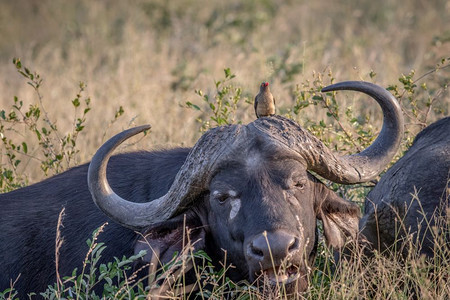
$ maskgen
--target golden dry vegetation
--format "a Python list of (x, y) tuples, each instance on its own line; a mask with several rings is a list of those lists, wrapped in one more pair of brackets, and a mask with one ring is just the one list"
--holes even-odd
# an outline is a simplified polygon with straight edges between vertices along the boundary
[[(414, 70), (419, 75), (433, 69), (440, 60), (450, 55), (450, 2), (445, 0), (369, 1), (268, 1), (262, 0), (240, 1), (147, 0), (125, 1), (34, 1), (0, 1), (0, 72), (1, 108), (9, 111), (15, 95), (27, 105), (38, 101), (36, 93), (15, 70), (12, 59), (17, 56), (30, 70), (37, 71), (44, 79), (40, 91), (46, 111), (62, 133), (73, 127), (74, 113), (70, 102), (76, 95), (80, 80), (88, 86), (82, 97), (90, 97), (92, 109), (87, 118), (86, 127), (77, 141), (80, 152), (76, 162), (87, 162), (104, 139), (125, 128), (149, 122), (153, 127), (151, 135), (139, 147), (192, 145), (200, 135), (197, 119), (206, 115), (183, 107), (186, 101), (201, 103), (201, 99), (194, 91), (199, 88), (206, 94), (213, 94), (215, 90), (214, 80), (223, 78), (223, 69), (230, 68), (235, 75), (232, 85), (242, 87), (242, 98), (251, 102), (262, 80), (270, 81), (280, 113), (287, 113), (296, 101), (295, 87), (316, 80), (318, 75), (323, 73), (322, 84), (328, 84), (330, 79), (326, 74), (331, 72), (336, 81), (353, 80), (368, 80), (384, 86), (398, 83), (397, 78)], [(349, 93), (338, 98), (343, 108), (351, 104), (356, 112), (373, 114), (373, 126), (379, 125), (380, 113), (374, 102), (356, 102)], [(324, 108), (310, 107), (296, 118), (301, 123), (308, 119), (327, 121)], [(240, 105), (236, 118), (249, 123), (254, 117), (252, 105)], [(125, 111), (124, 115), (111, 126), (110, 122), (121, 105)], [(448, 72), (442, 71), (436, 75), (440, 81), (448, 80)], [(440, 93), (441, 101), (449, 105), (448, 93)], [(37, 167), (31, 162), (21, 166), (33, 169)], [(40, 175), (32, 174), (30, 181), (36, 181)], [(378, 74), (371, 79), (370, 72)]]

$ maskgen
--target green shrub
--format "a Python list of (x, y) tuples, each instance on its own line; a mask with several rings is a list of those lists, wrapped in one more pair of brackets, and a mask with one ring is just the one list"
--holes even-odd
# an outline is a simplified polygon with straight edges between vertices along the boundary
[[(21, 60), (14, 58), (13, 62), (17, 71), (27, 80), (27, 84), (32, 87), (37, 97), (38, 102), (30, 104), (27, 109), (22, 101), (15, 96), (9, 110), (0, 109), (0, 134), (2, 145), (0, 152), (1, 156), (0, 171), (0, 192), (7, 192), (27, 185), (28, 181), (27, 173), (19, 170), (25, 159), (38, 161), (44, 176), (57, 174), (79, 164), (78, 155), (80, 151), (77, 145), (77, 140), (80, 133), (85, 129), (86, 119), (91, 109), (91, 98), (83, 96), (86, 86), (82, 81), (78, 85), (78, 91), (73, 99), (69, 99), (70, 103), (66, 102), (73, 110), (72, 128), (69, 132), (62, 133), (57, 126), (57, 118), (48, 114), (42, 100), (43, 96), (40, 91), (44, 79), (36, 72), (30, 71), (27, 67), (23, 66)], [(124, 112), (123, 108), (119, 107), (111, 123), (118, 119)]]

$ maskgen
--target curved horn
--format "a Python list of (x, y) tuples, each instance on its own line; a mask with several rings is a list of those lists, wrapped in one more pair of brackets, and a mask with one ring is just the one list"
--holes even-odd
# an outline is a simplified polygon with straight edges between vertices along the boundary
[(334, 173), (336, 177), (345, 179), (340, 183), (352, 183), (365, 182), (374, 179), (385, 167), (393, 158), (399, 147), (403, 136), (404, 128), (404, 121), (401, 108), (395, 97), (387, 90), (377, 85), (368, 82), (356, 81), (347, 81), (328, 86), (322, 89), (322, 92), (326, 92), (340, 90), (350, 90), (362, 92), (370, 96), (376, 100), (382, 109), (383, 115), (383, 124), (381, 132), (373, 143), (367, 148), (360, 153), (342, 157), (340, 159), (343, 165), (349, 165), (350, 168), (341, 175), (338, 168)]
[[(114, 221), (130, 229), (139, 230), (156, 223), (166, 220), (182, 211), (192, 203), (200, 193), (205, 190), (215, 164), (220, 162), (220, 157), (229, 151), (237, 137), (241, 132), (237, 129), (241, 126), (234, 126), (220, 127), (209, 131), (203, 135), (193, 148), (182, 166), (169, 190), (164, 196), (146, 203), (131, 202), (120, 197), (111, 188), (106, 177), (106, 169), (108, 161), (114, 150), (125, 140), (143, 131), (150, 129), (149, 124), (124, 131), (113, 137), (100, 147), (92, 159), (88, 171), (88, 186), (95, 204)], [(220, 134), (219, 139), (216, 134)]]
[(375, 141), (366, 149), (360, 153), (341, 157), (337, 156), (318, 139), (291, 120), (278, 116), (270, 118), (263, 118), (256, 120), (253, 124), (257, 129), (294, 151), (305, 161), (307, 168), (328, 179), (338, 183), (350, 184), (369, 181), (377, 176), (392, 159), (399, 147), (403, 133), (403, 117), (400, 106), (396, 100), (388, 91), (381, 87), (368, 82), (346, 81), (323, 88), (322, 92), (338, 90), (350, 90), (359, 91), (367, 94), (376, 100), (382, 108), (384, 118), (382, 130)]

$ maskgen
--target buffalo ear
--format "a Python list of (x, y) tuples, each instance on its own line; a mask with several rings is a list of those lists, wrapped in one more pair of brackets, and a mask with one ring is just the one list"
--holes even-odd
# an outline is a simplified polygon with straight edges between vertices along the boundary
[(323, 224), (324, 232), (326, 238), (327, 244), (335, 249), (340, 249), (350, 240), (356, 241), (358, 231), (358, 227), (360, 211), (359, 207), (355, 204), (341, 198), (331, 191), (326, 189), (326, 196), (320, 205), (317, 217), (322, 220)]
[(187, 214), (177, 216), (169, 220), (160, 223), (148, 229), (140, 236), (135, 245), (134, 252), (136, 254), (143, 250), (147, 251), (146, 255), (142, 257), (135, 268), (144, 264), (152, 263), (160, 265), (163, 265), (171, 261), (174, 256), (175, 252), (181, 253), (184, 247), (190, 242), (195, 251), (205, 248), (205, 239), (206, 231), (202, 225), (195, 216)]

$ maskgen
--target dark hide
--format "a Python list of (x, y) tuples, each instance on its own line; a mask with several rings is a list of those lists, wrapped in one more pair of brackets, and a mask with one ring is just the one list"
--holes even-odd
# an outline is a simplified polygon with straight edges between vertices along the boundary
[[(62, 231), (64, 242), (60, 252), (60, 272), (62, 276), (70, 275), (74, 268), (80, 268), (88, 249), (85, 241), (92, 236), (92, 232), (105, 222), (109, 223), (98, 239), (108, 246), (102, 254), (103, 262), (111, 261), (114, 256), (119, 257), (132, 255), (137, 238), (136, 233), (109, 220), (94, 204), (87, 186), (87, 173), (88, 165), (84, 164), (39, 183), (8, 193), (0, 195), (1, 212), (0, 217), (0, 292), (9, 287), (10, 279), (14, 280), (22, 273), (16, 285), (20, 299), (25, 299), (26, 293), (44, 291), (49, 284), (56, 282), (55, 273), (55, 243), (57, 219), (61, 209), (65, 206), (65, 215)], [(149, 201), (166, 193), (177, 172), (183, 163), (190, 149), (176, 149), (157, 152), (141, 152), (112, 156), (109, 166), (108, 177), (114, 190), (122, 196), (137, 202)]]
[[(195, 201), (195, 205), (185, 210), (186, 217), (180, 215), (138, 233), (111, 222), (94, 204), (86, 184), (87, 165), (83, 165), (34, 185), (5, 194), (0, 195), (1, 215), (0, 249), (2, 255), (0, 267), (0, 290), (7, 289), (10, 281), (21, 275), (15, 287), (20, 291), (19, 297), (24, 298), (26, 293), (42, 291), (55, 282), (54, 250), (57, 219), (61, 208), (66, 207), (62, 233), (64, 239), (60, 259), (60, 272), (62, 276), (69, 275), (75, 267), (80, 267), (88, 249), (85, 242), (91, 235), (93, 231), (105, 222), (109, 222), (98, 240), (108, 245), (102, 256), (103, 262), (111, 261), (113, 257), (129, 256), (142, 250), (147, 250), (147, 254), (136, 267), (155, 261), (154, 252), (159, 255), (158, 261), (165, 263), (172, 258), (175, 251), (179, 252), (183, 245), (183, 223), (193, 230), (191, 237), (196, 249), (204, 249), (218, 265), (226, 252), (226, 261), (234, 266), (229, 275), (234, 280), (248, 279), (253, 282), (261, 272), (261, 268), (269, 273), (274, 266), (267, 260), (267, 247), (260, 241), (266, 232), (276, 260), (276, 267), (288, 258), (295, 268), (292, 272), (300, 275), (298, 279), (286, 286), (288, 293), (306, 290), (308, 270), (315, 258), (317, 238), (316, 218), (323, 219), (325, 235), (332, 246), (340, 248), (347, 238), (356, 236), (359, 207), (338, 197), (307, 172), (304, 163), (286, 156), (273, 145), (256, 141), (249, 149), (240, 149), (241, 153), (233, 155), (221, 165), (212, 177), (208, 190)], [(108, 178), (112, 187), (121, 197), (138, 202), (150, 201), (166, 193), (187, 156), (189, 149), (176, 149), (152, 153), (144, 152), (124, 154), (113, 157), (108, 166)]]
[[(450, 151), (450, 116), (429, 126), (419, 133), (411, 147), (403, 157), (386, 172), (376, 186), (367, 196), (364, 215), (360, 222), (360, 226), (365, 237), (372, 245), (373, 249), (383, 251), (393, 246), (397, 241), (397, 249), (402, 249), (406, 254), (408, 250), (408, 243), (402, 243), (411, 232), (415, 247), (420, 246), (419, 252), (433, 258), (433, 249), (436, 235), (432, 233), (431, 227), (438, 226), (437, 235), (443, 234), (443, 223), (436, 224), (436, 219), (445, 222), (446, 211), (449, 207)], [(450, 236), (447, 236), (447, 241), (450, 241)]]

